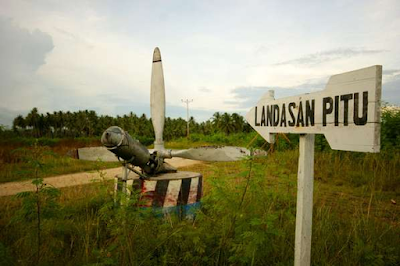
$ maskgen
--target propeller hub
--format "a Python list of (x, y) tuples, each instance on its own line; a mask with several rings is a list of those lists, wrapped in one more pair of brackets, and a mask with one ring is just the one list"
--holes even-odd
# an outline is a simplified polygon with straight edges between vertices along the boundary
[(102, 134), (101, 141), (104, 146), (108, 148), (112, 148), (121, 145), (122, 142), (125, 136), (125, 133), (123, 129), (119, 127), (115, 126), (113, 126), (109, 128)]

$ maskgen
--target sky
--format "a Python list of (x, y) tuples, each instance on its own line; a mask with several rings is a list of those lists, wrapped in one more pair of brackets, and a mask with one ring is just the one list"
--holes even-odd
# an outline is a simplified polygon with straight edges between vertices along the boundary
[(233, 1), (188, 1), (184, 0), (178, 1), (106, 1), (0, 0), (0, 124), (11, 125), (13, 118), (20, 114), (25, 115), (35, 106), (40, 112), (94, 110), (101, 115), (122, 115), (131, 112), (150, 115), (150, 84), (152, 57), (155, 46), (160, 48), (163, 62), (166, 91), (166, 116), (186, 118), (186, 106), (181, 99), (194, 99), (190, 106), (190, 114), (198, 121), (208, 120), (214, 112), (236, 112), (244, 115), (266, 91), (274, 89), (276, 98), (323, 90), (329, 76), (374, 65), (383, 65), (383, 101), (400, 106), (400, 2), (396, 0), (364, 1)]

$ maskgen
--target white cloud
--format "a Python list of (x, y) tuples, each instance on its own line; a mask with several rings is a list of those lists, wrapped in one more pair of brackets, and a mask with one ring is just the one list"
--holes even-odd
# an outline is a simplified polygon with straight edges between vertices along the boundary
[[(90, 109), (113, 115), (124, 111), (148, 112), (152, 52), (155, 46), (160, 46), (163, 59), (167, 99), (167, 106), (181, 106), (180, 99), (193, 98), (192, 108), (203, 112), (224, 111), (237, 111), (238, 105), (228, 103), (239, 100), (233, 88), (275, 87), (280, 88), (298, 88), (315, 80), (322, 80), (331, 75), (382, 63), (384, 69), (397, 69), (400, 62), (399, 5), (397, 1), (387, 1), (383, 4), (373, 1), (317, 1), (288, 3), (281, 1), (201, 1), (193, 2), (171, 1), (62, 1), (43, 0), (34, 2), (17, 0), (11, 1), (0, 0), (1, 5), (0, 16), (11, 19), (16, 28), (40, 39), (50, 38), (54, 47), (35, 53), (33, 49), (26, 55), (34, 70), (17, 70), (12, 92), (6, 93), (3, 85), (0, 106), (6, 108), (16, 107), (28, 110), (35, 106), (44, 111)], [(18, 65), (22, 57), (10, 53), (3, 61), (5, 65)], [(174, 115), (179, 112), (180, 108), (172, 108)], [(383, 81), (391, 81), (388, 75)], [(4, 35), (13, 37), (12, 32)], [(2, 69), (0, 75), (7, 75)], [(25, 42), (33, 45), (33, 40)]]
[[(0, 91), (1, 107), (12, 110), (24, 110), (33, 100), (42, 98), (44, 92), (41, 87), (42, 80), (36, 74), (46, 62), (46, 56), (54, 48), (51, 36), (39, 30), (30, 31), (21, 28), (9, 19), (0, 18), (0, 35), (2, 38), (0, 44)], [(41, 105), (43, 102), (38, 101)]]
[(334, 49), (320, 52), (306, 55), (299, 58), (294, 59), (274, 64), (278, 66), (281, 65), (302, 65), (315, 66), (324, 63), (324, 64), (329, 63), (334, 60), (346, 59), (358, 56), (367, 55), (372, 55), (382, 53), (386, 51), (382, 50), (375, 50), (355, 48), (337, 48), (339, 49)]

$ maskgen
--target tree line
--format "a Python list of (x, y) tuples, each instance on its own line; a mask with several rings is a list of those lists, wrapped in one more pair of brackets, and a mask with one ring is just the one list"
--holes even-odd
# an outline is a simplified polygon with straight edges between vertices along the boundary
[[(126, 115), (113, 117), (106, 115), (98, 115), (94, 110), (86, 110), (74, 112), (66, 111), (68, 112), (59, 111), (51, 113), (39, 113), (39, 109), (35, 107), (25, 116), (19, 115), (13, 121), (13, 131), (22, 136), (39, 138), (39, 137), (62, 138), (87, 137), (100, 136), (109, 126), (119, 126), (134, 136), (145, 136), (153, 138), (154, 132), (151, 119), (144, 114), (138, 116), (132, 112)], [(216, 112), (209, 120), (202, 122), (196, 122), (194, 118), (190, 117), (189, 124), (191, 133), (198, 133), (207, 135), (217, 133), (223, 133), (227, 135), (240, 132), (250, 132), (252, 129), (242, 116), (236, 113), (231, 114)], [(164, 139), (167, 140), (186, 136), (187, 121), (181, 118), (173, 118), (167, 117), (165, 120)]]
[[(14, 135), (39, 138), (41, 137), (54, 138), (99, 137), (109, 126), (118, 126), (129, 132), (132, 136), (140, 140), (141, 142), (150, 144), (154, 139), (154, 132), (151, 119), (144, 114), (138, 116), (131, 112), (129, 114), (114, 117), (106, 115), (99, 115), (94, 111), (90, 110), (86, 110), (74, 112), (67, 111), (67, 112), (60, 111), (51, 113), (39, 113), (38, 108), (33, 108), (25, 117), (21, 115), (17, 116), (14, 120), (12, 130)], [(216, 112), (209, 120), (202, 122), (196, 122), (192, 116), (189, 120), (190, 132), (205, 135), (212, 135), (216, 133), (221, 133), (227, 135), (234, 133), (245, 132), (252, 132), (252, 128), (245, 120), (242, 116), (236, 113), (224, 113)], [(381, 146), (383, 149), (400, 150), (400, 107), (392, 106), (385, 106), (382, 108), (381, 121)], [(165, 119), (164, 140), (170, 140), (186, 136), (186, 129), (187, 121), (181, 118), (172, 118), (168, 117)], [(318, 135), (316, 140), (317, 144), (321, 142), (324, 146), (329, 147), (323, 136)], [(289, 141), (297, 144), (297, 134), (288, 134)], [(4, 131), (0, 126), (0, 133)]]

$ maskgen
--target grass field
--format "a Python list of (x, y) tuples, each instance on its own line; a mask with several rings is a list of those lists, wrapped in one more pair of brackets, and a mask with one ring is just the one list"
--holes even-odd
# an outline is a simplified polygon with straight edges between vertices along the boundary
[[(34, 177), (35, 162), (41, 161), (41, 177), (46, 177), (94, 170), (98, 169), (98, 162), (83, 161), (74, 158), (74, 153), (79, 147), (102, 146), (98, 137), (95, 138), (61, 139), (41, 138), (37, 139), (31, 138), (15, 138), (0, 141), (0, 183), (33, 179)], [(255, 134), (241, 134), (228, 135), (222, 134), (216, 134), (209, 136), (194, 134), (190, 139), (182, 138), (172, 141), (166, 143), (166, 148), (173, 149), (184, 149), (194, 147), (216, 145), (238, 145), (245, 146), (254, 138)], [(117, 167), (121, 164), (114, 162), (106, 162), (102, 163), (102, 168), (110, 168)], [(258, 141), (264, 143), (259, 136)], [(154, 147), (150, 144), (149, 148)]]
[[(83, 161), (74, 158), (74, 154), (77, 148), (91, 146), (97, 146), (101, 144), (98, 139), (79, 139), (75, 140), (49, 139), (15, 139), (12, 141), (0, 143), (0, 183), (27, 180), (35, 178), (35, 169), (40, 163), (40, 176), (45, 177), (95, 170), (99, 167), (98, 162)], [(110, 168), (117, 167), (121, 164), (114, 162), (106, 162), (102, 163), (102, 168)]]
[[(0, 265), (39, 265), (293, 265), (297, 182), (297, 150), (271, 153), (267, 158), (252, 158), (241, 162), (200, 164), (183, 169), (202, 173), (204, 177), (204, 195), (201, 208), (194, 221), (180, 220), (176, 217), (158, 218), (149, 210), (136, 207), (137, 197), (132, 197), (127, 207), (117, 207), (113, 204), (112, 182), (102, 182), (54, 191), (34, 193), (17, 197), (0, 197)], [(365, 154), (329, 151), (315, 153), (315, 175), (312, 250), (312, 265), (400, 265), (400, 157), (398, 153)], [(36, 210), (38, 201), (41, 207), (40, 216)], [(40, 230), (38, 230), (38, 217), (40, 217)]]

